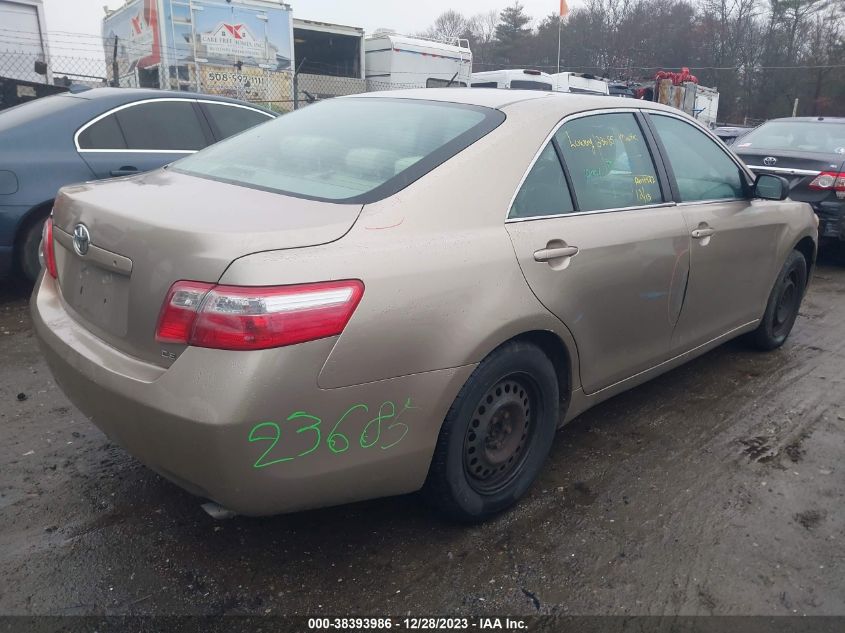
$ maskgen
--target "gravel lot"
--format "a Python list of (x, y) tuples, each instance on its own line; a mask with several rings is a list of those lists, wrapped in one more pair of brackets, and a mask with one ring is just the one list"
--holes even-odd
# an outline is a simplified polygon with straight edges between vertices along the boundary
[(201, 510), (199, 501), (143, 467), (83, 418), (57, 388), (39, 354), (30, 326), (25, 289), (0, 288), (0, 614), (486, 614), (845, 614), (845, 266), (829, 262), (821, 264), (790, 342), (781, 350), (764, 355), (732, 342), (677, 370), (595, 408), (559, 432), (547, 469), (519, 508), (487, 524), (469, 528), (450, 525), (431, 515), (416, 495), (274, 518), (215, 521)]

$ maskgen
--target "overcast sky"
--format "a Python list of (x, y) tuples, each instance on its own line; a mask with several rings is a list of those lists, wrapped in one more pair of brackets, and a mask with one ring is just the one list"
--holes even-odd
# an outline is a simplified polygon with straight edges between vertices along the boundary
[[(363, 27), (369, 34), (380, 27), (389, 28), (401, 33), (415, 33), (428, 27), (440, 13), (451, 8), (457, 8), (466, 15), (492, 10), (500, 11), (513, 0), (426, 0), (422, 2), (411, 0), (360, 0), (356, 2), (349, 0), (291, 0), (294, 17)], [(44, 0), (48, 32), (64, 32), (79, 33), (95, 36), (99, 36), (104, 4), (113, 9), (123, 5), (123, 0)], [(559, 0), (522, 0), (526, 12), (535, 19), (557, 12), (559, 8)], [(72, 47), (73, 41), (69, 38), (58, 35), (50, 38), (54, 53), (71, 55), (71, 51), (59, 50)], [(570, 0), (570, 6), (576, 3)]]

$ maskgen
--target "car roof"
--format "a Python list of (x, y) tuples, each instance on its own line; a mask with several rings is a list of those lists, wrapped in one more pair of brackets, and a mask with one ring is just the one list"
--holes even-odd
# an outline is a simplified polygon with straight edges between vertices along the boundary
[(408, 89), (362, 93), (341, 98), (395, 98), (446, 102), (480, 106), (498, 109), (511, 103), (547, 97), (550, 93), (546, 91), (499, 89), (492, 88), (430, 88)]
[(148, 88), (131, 88), (101, 87), (74, 93), (64, 93), (60, 96), (68, 98), (81, 99), (90, 101), (101, 100), (107, 101), (115, 105), (119, 105), (147, 99), (163, 99), (172, 98), (209, 100), (237, 104), (246, 104), (261, 110), (270, 111), (258, 105), (222, 96), (182, 91), (163, 90)]
[(680, 110), (654, 102), (607, 95), (550, 91), (490, 88), (422, 88), (364, 93), (339, 98), (392, 98), (447, 102), (501, 109), (516, 103), (529, 104), (532, 110), (552, 113), (575, 112), (605, 108), (613, 109), (624, 108), (650, 109), (678, 114)]
[(94, 117), (125, 105), (152, 99), (198, 99), (249, 106), (273, 116), (277, 114), (259, 106), (223, 97), (186, 92), (125, 88), (97, 88), (78, 93), (61, 93), (29, 101), (0, 111), (0, 135), (6, 143), (15, 138), (25, 139), (30, 149), (53, 146), (55, 135), (67, 130), (75, 130)]
[(830, 123), (845, 123), (845, 117), (839, 117), (816, 116), (812, 117), (785, 117), (773, 119), (769, 121), (784, 121), (807, 122)]

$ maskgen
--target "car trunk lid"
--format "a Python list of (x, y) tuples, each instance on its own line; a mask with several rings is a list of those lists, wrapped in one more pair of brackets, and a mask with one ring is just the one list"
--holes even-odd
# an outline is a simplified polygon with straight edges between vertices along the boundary
[(793, 200), (809, 202), (818, 202), (835, 196), (834, 192), (809, 189), (809, 185), (821, 172), (837, 172), (843, 170), (843, 158), (835, 154), (779, 150), (752, 149), (741, 142), (733, 148), (743, 161), (756, 173), (769, 173), (782, 176), (789, 181), (791, 191), (790, 196)]
[[(155, 340), (156, 322), (166, 294), (174, 281), (187, 280), (215, 283), (234, 259), (257, 252), (305, 247), (336, 241), (349, 231), (361, 211), (361, 206), (312, 201), (177, 173), (165, 169), (140, 176), (63, 188), (54, 207), (55, 243), (58, 277), (64, 300), (73, 316), (104, 341), (130, 355), (166, 367), (180, 350), (158, 344)], [(74, 247), (74, 230), (80, 231), (78, 243), (88, 249), (81, 254)]]

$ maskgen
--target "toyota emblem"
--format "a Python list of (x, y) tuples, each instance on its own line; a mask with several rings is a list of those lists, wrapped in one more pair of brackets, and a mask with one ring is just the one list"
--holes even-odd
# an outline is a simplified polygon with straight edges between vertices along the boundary
[(73, 246), (76, 253), (81, 256), (86, 255), (89, 249), (90, 243), (90, 235), (86, 226), (82, 224), (77, 224), (73, 231)]
[(774, 166), (778, 162), (776, 157), (770, 156), (766, 156), (763, 160), (764, 165), (769, 166)]

